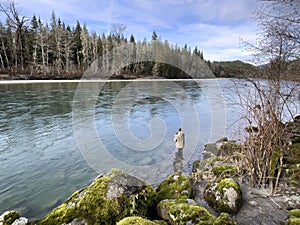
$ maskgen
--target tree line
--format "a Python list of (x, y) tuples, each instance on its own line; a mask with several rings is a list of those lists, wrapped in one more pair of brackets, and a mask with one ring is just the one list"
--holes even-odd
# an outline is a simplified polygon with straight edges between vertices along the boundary
[[(86, 24), (81, 25), (78, 20), (75, 27), (65, 24), (53, 11), (49, 23), (43, 22), (40, 17), (34, 15), (30, 18), (20, 15), (13, 1), (8, 1), (4, 3), (0, 3), (0, 11), (5, 18), (5, 22), (0, 21), (0, 72), (3, 74), (8, 74), (10, 78), (20, 78), (20, 76), (26, 79), (71, 79), (80, 78), (86, 69), (98, 58), (110, 52), (113, 54), (113, 48), (129, 43), (148, 44), (146, 40), (140, 41), (136, 41), (133, 34), (128, 38), (124, 37), (124, 33), (126, 26), (122, 24), (113, 24), (110, 33), (106, 35), (105, 33), (99, 34), (95, 32), (90, 32)], [(139, 62), (122, 69), (121, 73), (113, 75), (119, 78), (138, 76), (157, 76), (169, 78), (186, 78), (189, 76), (173, 66), (158, 62)], [(151, 39), (153, 41), (158, 42), (165, 48), (169, 48), (178, 54), (182, 54), (189, 57), (196, 55), (203, 59), (203, 51), (196, 47), (192, 50), (186, 45), (182, 47), (176, 45), (172, 47), (167, 40), (162, 41), (154, 30)]]

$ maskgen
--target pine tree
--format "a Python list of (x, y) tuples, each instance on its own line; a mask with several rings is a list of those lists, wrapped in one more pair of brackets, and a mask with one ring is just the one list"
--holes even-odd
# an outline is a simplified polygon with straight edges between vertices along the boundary
[(82, 44), (81, 35), (82, 29), (80, 24), (78, 20), (76, 26), (74, 33), (74, 41), (75, 43), (73, 53), (74, 53), (73, 58), (75, 62), (76, 66), (77, 64), (77, 69), (79, 70), (81, 69), (82, 59)]

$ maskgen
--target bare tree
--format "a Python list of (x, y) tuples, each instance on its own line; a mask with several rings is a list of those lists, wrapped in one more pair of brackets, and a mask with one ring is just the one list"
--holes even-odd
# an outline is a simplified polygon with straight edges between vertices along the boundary
[(121, 23), (113, 23), (111, 26), (111, 35), (115, 37), (116, 41), (119, 42), (124, 38), (124, 32), (125, 32), (127, 28), (125, 27), (127, 26)]
[(249, 79), (247, 84), (249, 88), (247, 92), (240, 94), (240, 103), (245, 109), (246, 113), (244, 116), (248, 124), (248, 134), (245, 142), (243, 146), (243, 151), (246, 161), (245, 165), (249, 173), (251, 182), (253, 186), (269, 187), (272, 194), (276, 192), (282, 172), (283, 164), (283, 159), (287, 153), (289, 148), (290, 138), (287, 132), (284, 122), (287, 118), (290, 119), (295, 116), (297, 108), (295, 102), (297, 98), (296, 94), (299, 89), (299, 83), (291, 81), (291, 77), (299, 77), (299, 70), (293, 70), (294, 63), (299, 64), (300, 42), (300, 12), (299, 1), (285, 0), (266, 0), (261, 2), (254, 14), (262, 31), (258, 39), (257, 45), (251, 45), (252, 50), (256, 52), (255, 56), (259, 63), (266, 63), (262, 67), (258, 75), (266, 80), (259, 80)]
[(18, 66), (20, 62), (21, 69), (24, 70), (24, 57), (22, 40), (23, 34), (25, 30), (27, 27), (27, 23), (28, 19), (24, 16), (20, 16), (20, 15), (17, 9), (16, 9), (14, 1), (8, 0), (4, 2), (0, 2), (0, 12), (4, 14), (7, 18), (7, 24), (10, 28), (12, 30), (13, 34), (12, 39), (13, 37), (13, 48), (15, 60), (15, 68), (18, 69)]

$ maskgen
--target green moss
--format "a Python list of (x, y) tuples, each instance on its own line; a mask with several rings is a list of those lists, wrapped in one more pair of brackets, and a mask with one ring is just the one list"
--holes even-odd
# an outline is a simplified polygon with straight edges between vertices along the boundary
[(233, 187), (235, 191), (241, 194), (241, 192), (239, 184), (236, 182), (231, 178), (224, 178), (226, 179), (218, 180), (217, 179), (217, 183), (219, 180), (219, 184), (217, 188), (218, 191), (223, 191), (225, 187), (227, 190), (228, 188)]
[(213, 224), (214, 225), (237, 225), (237, 223), (232, 221), (231, 220), (228, 214), (226, 213), (221, 213), (219, 217), (217, 218)]
[(290, 210), (288, 214), (288, 218), (300, 218), (300, 209), (292, 209), (294, 210)]
[(238, 169), (236, 166), (225, 166), (219, 165), (221, 166), (215, 166), (212, 170), (212, 171), (214, 174), (214, 175), (218, 176), (222, 175), (226, 176), (231, 175), (237, 173)]
[(16, 220), (20, 218), (20, 216), (18, 212), (15, 211), (11, 211), (4, 216), (3, 225), (10, 225)]
[(205, 208), (198, 205), (189, 204), (186, 200), (180, 199), (182, 200), (168, 201), (161, 201), (158, 205), (158, 209), (161, 211), (167, 212), (167, 215), (162, 216), (164, 217), (168, 217), (163, 219), (167, 219), (170, 224), (175, 224), (179, 225), (188, 224), (200, 224), (200, 222), (204, 222), (208, 224), (212, 224), (215, 220), (216, 218), (208, 212)]
[(90, 185), (84, 189), (76, 192), (64, 203), (55, 209), (37, 224), (42, 225), (69, 223), (75, 219), (84, 220), (88, 222), (88, 224), (114, 224), (118, 221), (127, 216), (135, 215), (146, 216), (150, 210), (147, 210), (156, 206), (156, 194), (153, 188), (149, 185), (144, 187), (135, 194), (127, 196), (125, 194), (121, 195), (108, 197), (108, 185), (111, 183), (118, 182), (118, 180), (127, 179), (129, 176), (118, 170), (114, 170), (110, 173), (99, 177)]
[(128, 217), (121, 220), (122, 221), (117, 222), (117, 225), (158, 225), (158, 223), (154, 222), (151, 221), (140, 217)]
[(188, 176), (184, 176), (176, 174), (174, 174), (161, 183), (156, 189), (158, 202), (159, 202), (164, 199), (186, 199), (191, 197), (192, 195), (192, 189), (191, 178)]
[(300, 218), (292, 218), (288, 219), (288, 220), (286, 224), (287, 225), (300, 225)]

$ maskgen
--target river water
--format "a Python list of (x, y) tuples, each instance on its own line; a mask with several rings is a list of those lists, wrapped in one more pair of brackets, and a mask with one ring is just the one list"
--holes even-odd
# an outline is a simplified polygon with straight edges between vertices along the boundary
[[(230, 102), (238, 97), (232, 88), (236, 86), (228, 79), (218, 79), (220, 80), (150, 81), (81, 82), (62, 82), (4, 83), (0, 85), (0, 214), (7, 210), (15, 209), (28, 218), (41, 218), (62, 202), (75, 191), (86, 186), (98, 175), (113, 168), (119, 168), (130, 174), (143, 178), (147, 182), (153, 185), (157, 184), (178, 169), (190, 174), (193, 161), (201, 158), (201, 154), (204, 144), (215, 141), (224, 135), (237, 140), (236, 131), (241, 125), (238, 121), (241, 110)], [(178, 158), (175, 149), (173, 138), (178, 127), (182, 127), (186, 137), (186, 145), (184, 151), (183, 158)]]

